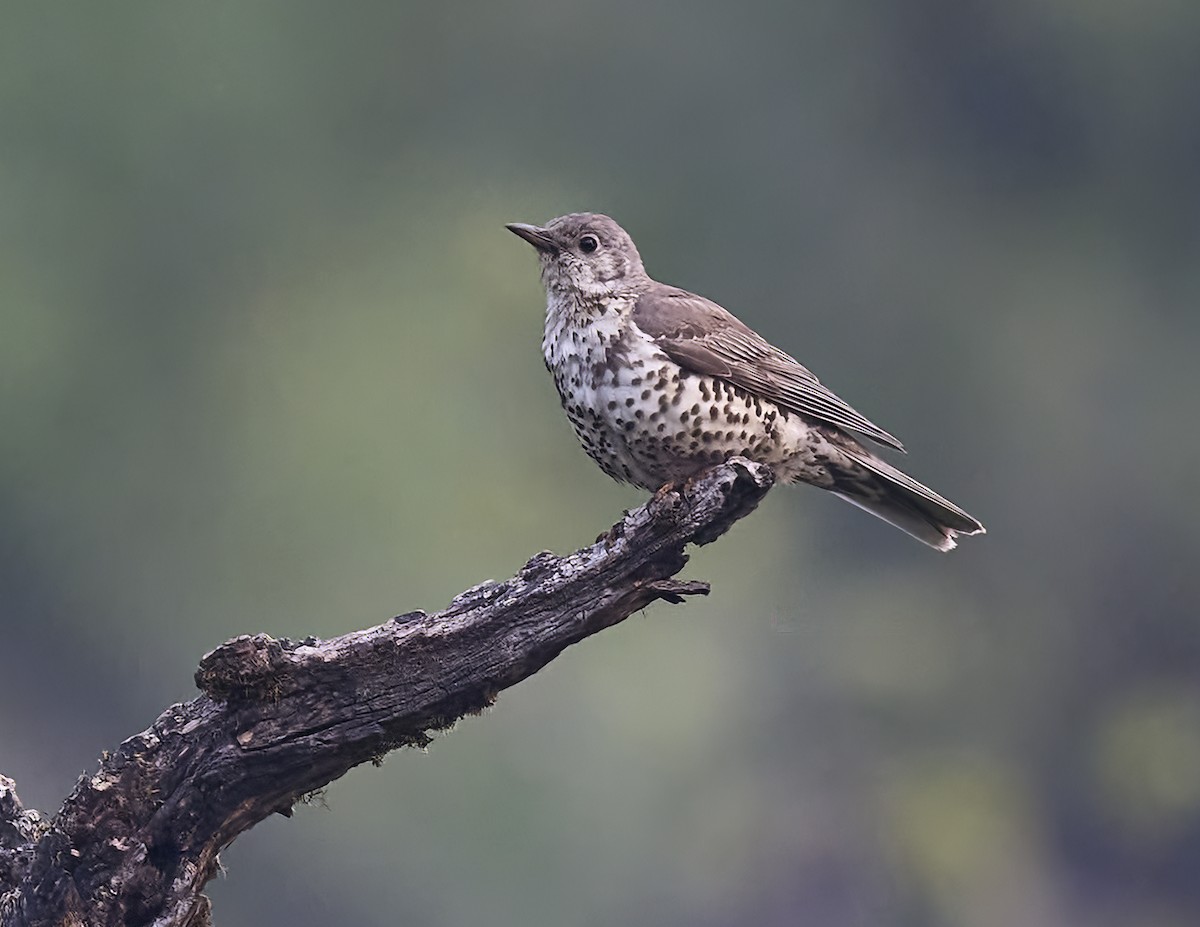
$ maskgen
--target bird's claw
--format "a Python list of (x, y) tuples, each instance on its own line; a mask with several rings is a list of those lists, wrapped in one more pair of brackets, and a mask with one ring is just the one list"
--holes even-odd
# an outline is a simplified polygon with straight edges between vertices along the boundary
[(652, 497), (652, 503), (660, 503), (668, 496), (677, 491), (678, 487), (676, 481), (670, 480), (665, 483), (656, 490)]

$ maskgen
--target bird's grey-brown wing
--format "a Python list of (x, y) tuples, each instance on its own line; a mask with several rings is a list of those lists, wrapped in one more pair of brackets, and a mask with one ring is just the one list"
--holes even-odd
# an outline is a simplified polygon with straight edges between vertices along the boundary
[(878, 427), (819, 382), (818, 378), (793, 358), (773, 346), (718, 304), (686, 291), (657, 284), (637, 299), (631, 320), (675, 363), (696, 373), (718, 377), (786, 409), (846, 431), (854, 432), (901, 451), (905, 450), (895, 437)]

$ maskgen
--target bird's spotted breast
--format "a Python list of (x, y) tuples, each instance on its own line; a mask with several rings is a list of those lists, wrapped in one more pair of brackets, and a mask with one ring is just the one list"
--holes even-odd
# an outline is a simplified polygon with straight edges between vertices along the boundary
[(816, 438), (799, 418), (752, 394), (719, 379), (686, 372), (616, 311), (573, 325), (547, 323), (544, 353), (565, 411), (584, 450), (613, 478), (649, 489), (686, 477), (729, 456), (742, 455), (777, 467), (792, 459)]

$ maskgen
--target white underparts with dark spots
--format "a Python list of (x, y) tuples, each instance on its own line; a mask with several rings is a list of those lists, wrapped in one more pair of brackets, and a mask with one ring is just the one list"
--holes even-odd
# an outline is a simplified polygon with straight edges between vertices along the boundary
[(772, 466), (780, 480), (810, 482), (830, 489), (835, 483), (824, 463), (839, 450), (826, 440), (822, 430), (760, 398), (720, 380), (690, 373), (676, 365), (627, 319), (633, 303), (608, 300), (606, 306), (581, 307), (568, 300), (550, 300), (542, 352), (554, 378), (563, 407), (584, 450), (613, 478), (653, 490), (669, 481), (685, 478), (728, 457), (740, 455)]

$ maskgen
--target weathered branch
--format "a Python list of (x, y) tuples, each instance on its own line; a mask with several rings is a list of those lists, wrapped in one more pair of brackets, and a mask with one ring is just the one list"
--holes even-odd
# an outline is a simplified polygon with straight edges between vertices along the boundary
[(148, 729), (124, 742), (93, 774), (82, 778), (57, 814), (49, 822), (21, 807), (10, 781), (0, 777), (0, 925), (30, 927), (72, 924), (194, 926), (209, 923), (209, 903), (200, 891), (218, 869), (218, 852), (271, 812), (289, 815), (295, 802), (356, 766), (403, 745), (425, 745), (433, 732), (492, 703), (499, 691), (535, 673), (569, 645), (622, 620), (658, 599), (679, 603), (684, 596), (708, 593), (707, 583), (671, 579), (686, 564), (685, 545), (712, 541), (754, 508), (773, 482), (769, 470), (739, 458), (709, 470), (678, 490), (663, 492), (630, 513), (594, 545), (564, 558), (541, 552), (510, 580), (483, 583), (457, 596), (443, 613), (407, 613), (384, 624), (329, 640), (278, 641), (262, 634), (234, 639), (203, 657), (195, 678), (204, 695), (167, 709)]

